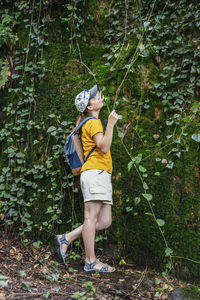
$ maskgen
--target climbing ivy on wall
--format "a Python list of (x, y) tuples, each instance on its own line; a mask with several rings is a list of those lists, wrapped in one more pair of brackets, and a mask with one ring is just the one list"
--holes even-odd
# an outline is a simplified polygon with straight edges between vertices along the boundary
[[(49, 6), (47, 2), (47, 7), (41, 1), (38, 3), (15, 3), (18, 10), (24, 14), (20, 21), (25, 29), (21, 39), (22, 45), (16, 50), (10, 66), (10, 73), (7, 92), (5, 98), (13, 100), (2, 108), (6, 118), (6, 124), (1, 131), (0, 137), (2, 144), (2, 159), (7, 162), (2, 166), (2, 170), (0, 180), (2, 217), (6, 225), (18, 224), (20, 235), (24, 236), (25, 232), (32, 232), (34, 228), (50, 231), (56, 223), (60, 224), (62, 221), (60, 217), (62, 212), (61, 209), (64, 196), (63, 187), (71, 185), (71, 174), (64, 176), (58, 189), (58, 183), (56, 183), (56, 177), (61, 173), (59, 165), (59, 159), (62, 149), (63, 135), (66, 131), (70, 132), (70, 128), (66, 128), (71, 122), (60, 122), (59, 117), (54, 114), (37, 114), (37, 109), (38, 103), (41, 99), (37, 93), (37, 87), (38, 83), (46, 74), (45, 62), (43, 58), (43, 54), (44, 48), (48, 45), (47, 36), (48, 38), (47, 30), (48, 26), (52, 21), (48, 12)], [(53, 204), (46, 207), (42, 214), (46, 214), (48, 221), (44, 216), (41, 223), (37, 222), (33, 222), (33, 212), (40, 210), (39, 199), (49, 198)], [(53, 145), (53, 154), (49, 149), (49, 142), (53, 138), (58, 142)], [(47, 194), (41, 181), (42, 180), (47, 183), (49, 192)], [(7, 20), (12, 20), (8, 13), (8, 8), (3, 15), (7, 15)], [(47, 119), (56, 121), (50, 122), (49, 127)], [(6, 40), (2, 39), (4, 45)], [(56, 168), (54, 164), (58, 165)]]
[[(171, 0), (164, 4), (155, 0), (133, 1), (77, 1), (42, 1), (0, 3), (2, 30), (0, 36), (1, 56), (0, 65), (1, 69), (0, 82), (2, 99), (1, 108), (1, 128), (0, 135), (1, 149), (0, 202), (2, 222), (8, 231), (13, 230), (16, 223), (23, 239), (28, 243), (28, 237), (35, 236), (38, 243), (49, 240), (59, 226), (75, 228), (82, 219), (81, 214), (76, 215), (75, 210), (82, 212), (80, 190), (64, 161), (62, 150), (65, 138), (74, 126), (76, 114), (72, 108), (72, 102), (78, 91), (97, 82), (101, 86), (105, 96), (105, 109), (103, 118), (107, 118), (109, 111), (115, 108), (122, 115), (114, 139), (113, 155), (115, 171), (113, 178), (116, 202), (114, 212), (117, 222), (113, 223), (116, 239), (126, 241), (125, 249), (129, 249), (136, 255), (135, 250), (144, 248), (140, 235), (146, 236), (145, 245), (155, 256), (167, 262), (166, 272), (170, 270), (179, 257), (180, 265), (190, 261), (189, 268), (198, 274), (198, 229), (199, 223), (198, 182), (199, 118), (199, 36), (200, 6), (195, 0), (188, 5), (184, 0), (178, 2)], [(177, 235), (172, 231), (185, 232), (189, 228), (187, 235), (196, 249), (181, 252), (177, 244)], [(191, 180), (190, 168), (185, 167), (186, 179), (181, 178), (184, 161), (194, 154), (194, 174)], [(182, 198), (190, 202), (184, 203), (185, 211), (180, 209)], [(159, 203), (163, 192), (166, 198), (165, 203)], [(187, 180), (195, 182), (193, 188), (187, 185)], [(153, 245), (150, 235), (160, 246)], [(165, 188), (166, 177), (171, 179)], [(137, 227), (142, 222), (143, 226)], [(129, 186), (128, 192), (125, 186)]]
[[(126, 108), (129, 104), (130, 110), (134, 107), (139, 113), (135, 119), (133, 115), (133, 120), (137, 119), (137, 125), (132, 128), (139, 137), (134, 144), (139, 151), (139, 155), (134, 157), (136, 150), (132, 144), (132, 153), (124, 143), (124, 137), (127, 133), (127, 129), (122, 132), (118, 129), (118, 135), (122, 138), (122, 142), (131, 160), (128, 165), (128, 171), (134, 166), (141, 180), (145, 192), (141, 193), (131, 201), (127, 198), (128, 205), (126, 208), (127, 212), (135, 215), (141, 214), (133, 207), (138, 205), (142, 200), (141, 195), (145, 198), (150, 206), (150, 212), (145, 213), (155, 219), (166, 244), (166, 256), (173, 256), (173, 251), (168, 247), (168, 243), (165, 239), (163, 227), (166, 228), (165, 222), (166, 216), (162, 219), (156, 219), (153, 206), (155, 205), (152, 191), (152, 176), (150, 182), (147, 177), (153, 174), (143, 165), (147, 165), (146, 160), (154, 158), (156, 162), (160, 162), (170, 170), (185, 153), (189, 151), (189, 145), (194, 138), (198, 141), (199, 134), (193, 132), (193, 134), (187, 130), (194, 125), (194, 120), (198, 120), (199, 106), (198, 98), (199, 92), (198, 83), (199, 77), (198, 62), (199, 50), (198, 52), (199, 41), (192, 32), (182, 39), (180, 37), (186, 31), (188, 33), (196, 27), (196, 32), (199, 32), (199, 11), (194, 10), (194, 3), (187, 7), (185, 0), (177, 4), (173, 1), (169, 1), (159, 11), (159, 5), (154, 0), (149, 7), (149, 1), (144, 1), (136, 11), (130, 11), (130, 8), (125, 1), (129, 14), (123, 8), (124, 14), (124, 37), (121, 41), (118, 54), (113, 54), (115, 48), (117, 35), (112, 39), (112, 44), (107, 47), (111, 51), (103, 56), (109, 61), (106, 65), (110, 66), (111, 73), (116, 69), (120, 72), (124, 66), (127, 70), (116, 92), (114, 102), (114, 106), (120, 105), (122, 101), (126, 101)], [(139, 71), (141, 75), (141, 94), (136, 96), (134, 100), (130, 103), (126, 98), (118, 102), (119, 92), (125, 79), (130, 79), (130, 72)], [(144, 130), (146, 126), (144, 123), (144, 110), (146, 116), (151, 116), (153, 105), (155, 112), (155, 117), (158, 126), (151, 126), (153, 130), (159, 131), (151, 135), (155, 143), (154, 149), (150, 149), (149, 138)], [(136, 35), (138, 42), (130, 60), (129, 43), (127, 39), (127, 31)], [(118, 4), (121, 10), (124, 3), (116, 2), (112, 12), (110, 10), (108, 16), (110, 18), (112, 25), (119, 24), (116, 20), (115, 14)], [(159, 76), (155, 76), (152, 71), (149, 75), (148, 62), (149, 57), (153, 60), (157, 70), (159, 70)], [(130, 13), (133, 13), (136, 27), (129, 26), (128, 22)], [(123, 66), (118, 59), (117, 67), (115, 67), (115, 59), (119, 57), (120, 53), (123, 53)], [(106, 32), (109, 41), (109, 34), (112, 36), (115, 31), (109, 28)], [(160, 168), (157, 164), (157, 171), (153, 175), (160, 176)], [(186, 71), (184, 63), (190, 60), (190, 63)], [(124, 65), (124, 61), (128, 56), (129, 64)], [(176, 24), (182, 15), (182, 22), (178, 25)], [(193, 75), (190, 79), (191, 68), (191, 64), (193, 65), (192, 71)], [(175, 74), (175, 70), (178, 64), (180, 65)], [(169, 23), (170, 17), (175, 21)], [(194, 219), (198, 219), (196, 213)], [(161, 156), (166, 155), (167, 159)], [(191, 16), (193, 21), (191, 26)], [(176, 48), (180, 44), (179, 49)], [(195, 51), (191, 50), (195, 47)], [(189, 135), (189, 139), (185, 137)], [(163, 151), (164, 147), (167, 151)], [(195, 199), (193, 203), (197, 203)], [(163, 135), (164, 130), (166, 135)]]

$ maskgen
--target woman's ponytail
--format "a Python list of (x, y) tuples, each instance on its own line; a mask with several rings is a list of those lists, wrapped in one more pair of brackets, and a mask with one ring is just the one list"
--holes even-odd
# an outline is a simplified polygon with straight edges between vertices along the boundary
[(84, 118), (84, 117), (83, 113), (80, 113), (77, 118), (76, 123), (76, 128)]
[[(76, 125), (74, 129), (73, 128), (73, 132), (78, 126), (81, 122), (82, 121), (91, 114), (88, 113), (87, 107), (84, 112), (80, 113), (79, 114), (76, 121)], [(89, 105), (89, 102), (88, 103)]]

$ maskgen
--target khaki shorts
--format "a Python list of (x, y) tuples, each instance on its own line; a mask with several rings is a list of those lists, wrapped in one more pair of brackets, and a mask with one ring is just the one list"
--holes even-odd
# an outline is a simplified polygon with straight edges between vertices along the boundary
[(106, 171), (97, 169), (90, 169), (82, 172), (80, 178), (81, 187), (83, 195), (84, 201), (85, 202), (93, 200), (98, 200), (103, 201), (104, 204), (113, 204), (112, 195), (112, 191), (111, 174)]

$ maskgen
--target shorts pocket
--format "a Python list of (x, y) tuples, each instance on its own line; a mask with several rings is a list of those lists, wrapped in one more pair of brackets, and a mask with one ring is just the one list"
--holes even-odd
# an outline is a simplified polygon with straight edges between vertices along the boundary
[(111, 185), (108, 177), (105, 177), (105, 174), (101, 174), (103, 175), (95, 176), (95, 177), (91, 183), (90, 186), (90, 193), (95, 194), (105, 194), (111, 192)]
[(107, 191), (106, 187), (102, 185), (98, 184), (91, 184), (90, 187), (90, 193), (93, 194), (105, 194)]

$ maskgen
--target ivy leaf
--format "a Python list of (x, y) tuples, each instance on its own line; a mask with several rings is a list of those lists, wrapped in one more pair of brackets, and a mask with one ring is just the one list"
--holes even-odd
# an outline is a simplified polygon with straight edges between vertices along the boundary
[(154, 83), (154, 87), (157, 89), (160, 85), (160, 83), (156, 83), (155, 85)]
[(150, 23), (149, 21), (145, 21), (144, 23), (144, 27), (146, 27), (151, 24)]
[(128, 164), (128, 171), (130, 171), (132, 167), (134, 162), (132, 161), (131, 160)]
[(44, 39), (43, 39), (39, 37), (37, 39), (39, 46), (43, 44), (44, 43)]
[(50, 126), (47, 131), (47, 133), (50, 133), (56, 131), (56, 128), (54, 126)]
[(52, 207), (50, 206), (49, 206), (46, 212), (47, 213), (53, 213), (54, 211)]
[(118, 130), (118, 136), (119, 138), (123, 138), (124, 137), (124, 133)]
[(155, 284), (158, 285), (162, 282), (161, 281), (160, 279), (156, 279)]
[(140, 165), (139, 168), (140, 171), (144, 173), (147, 171), (145, 167), (144, 169), (144, 167)]
[(155, 172), (154, 175), (159, 176), (160, 176), (160, 172)]
[(142, 194), (145, 199), (149, 201), (152, 200), (152, 194), (148, 194), (144, 193), (146, 194)]
[(136, 164), (139, 164), (142, 159), (142, 157), (138, 155), (138, 156), (135, 157), (135, 160)]
[(121, 259), (119, 263), (119, 266), (122, 266), (127, 264), (124, 259)]
[(41, 243), (42, 245), (42, 242), (40, 241), (35, 241), (37, 242), (33, 242), (33, 246), (35, 247), (39, 247)]
[(140, 197), (137, 197), (134, 199), (135, 205), (138, 205), (140, 202), (141, 201)]
[(23, 290), (29, 290), (30, 288), (30, 287), (26, 282), (22, 282), (21, 287)]
[(73, 10), (73, 6), (70, 4), (67, 5), (68, 10)]
[(145, 48), (144, 44), (141, 42), (140, 41), (139, 46), (140, 51), (143, 51)]
[(146, 190), (150, 189), (149, 188), (147, 184), (145, 183), (147, 182), (143, 182), (143, 188)]
[(19, 272), (20, 277), (25, 277), (26, 276), (26, 272), (22, 270), (20, 271)]
[(126, 212), (131, 212), (133, 209), (133, 207), (126, 207)]
[(20, 77), (20, 75), (18, 74), (13, 74), (12, 77), (12, 79), (16, 79)]
[(47, 299), (50, 297), (51, 293), (48, 291), (42, 295), (42, 298)]
[(153, 214), (149, 212), (146, 212), (145, 215), (152, 216), (153, 216)]
[(165, 256), (170, 256), (173, 252), (173, 250), (172, 249), (167, 247), (165, 250)]
[(174, 165), (174, 164), (171, 160), (166, 166), (167, 168), (172, 169)]
[(148, 57), (150, 52), (146, 49), (144, 49), (140, 54), (140, 56), (144, 57)]
[(61, 287), (57, 287), (53, 288), (54, 291), (59, 292), (61, 289)]
[(200, 133), (196, 133), (192, 135), (192, 139), (197, 142), (200, 142)]
[(166, 124), (167, 126), (171, 126), (174, 122), (173, 120), (169, 121), (166, 121)]
[(160, 295), (158, 291), (157, 291), (154, 296), (157, 297), (161, 296)]
[(64, 121), (61, 123), (61, 125), (66, 126), (68, 125), (68, 122)]
[(180, 138), (176, 140), (175, 139), (174, 143), (180, 144), (181, 141)]
[(32, 71), (34, 69), (29, 67), (29, 66), (26, 66), (24, 70), (25, 72), (30, 71)]
[(161, 219), (157, 219), (156, 221), (159, 227), (160, 226), (161, 227), (165, 225), (165, 221)]
[(8, 285), (8, 281), (0, 280), (0, 286), (5, 287), (9, 286)]
[(5, 287), (9, 286), (8, 285), (8, 280), (9, 278), (8, 277), (1, 274), (0, 275), (0, 286)]

